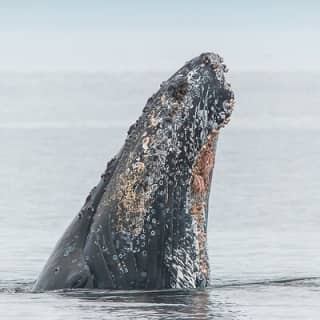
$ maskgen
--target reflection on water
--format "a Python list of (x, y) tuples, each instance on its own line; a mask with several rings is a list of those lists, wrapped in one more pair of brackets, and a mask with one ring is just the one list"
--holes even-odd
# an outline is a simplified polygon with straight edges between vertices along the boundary
[[(6, 300), (7, 314), (8, 318), (18, 319), (23, 313), (19, 307), (23, 302), (32, 305), (32, 316), (24, 315), (26, 319), (89, 319), (170, 319), (174, 320), (183, 319), (249, 319), (248, 310), (250, 315), (256, 315), (255, 319), (295, 319), (299, 315), (309, 313), (311, 317), (320, 311), (320, 307), (309, 304), (320, 295), (320, 278), (310, 278), (308, 279), (283, 279), (279, 280), (226, 285), (204, 289), (180, 290), (129, 291), (107, 290), (62, 290), (43, 293), (30, 293), (33, 282), (24, 283), (17, 281), (9, 281), (0, 283), (4, 287), (0, 288), (0, 306), (3, 306), (2, 300)], [(296, 301), (288, 307), (299, 291), (301, 301)], [(275, 316), (271, 318), (268, 313), (272, 311)]]
[[(128, 291), (110, 290), (61, 290), (42, 293), (31, 293), (31, 289), (34, 282), (10, 281), (0, 281), (0, 310), (5, 309), (7, 319), (36, 319), (48, 319), (52, 320), (65, 319), (84, 319), (88, 320), (99, 319), (208, 319), (264, 319), (304, 319), (303, 315), (309, 315), (309, 319), (318, 319), (314, 317), (320, 310), (318, 302), (320, 291), (320, 277), (271, 280), (229, 284), (203, 289), (181, 290)], [(275, 317), (269, 317), (269, 312), (273, 313)], [(300, 300), (295, 300), (298, 295)], [(25, 313), (24, 308), (29, 311)]]
[(210, 310), (209, 295), (206, 291), (189, 292), (185, 291), (162, 291), (158, 292), (138, 292), (123, 294), (114, 293), (106, 294), (90, 294), (84, 293), (76, 295), (82, 303), (77, 307), (82, 312), (89, 315), (106, 314), (116, 317), (120, 316), (124, 317), (129, 314), (135, 318), (162, 319), (209, 319), (214, 313), (221, 315), (223, 311), (219, 311), (222, 306), (213, 306), (214, 310)]
[[(75, 294), (82, 301), (78, 309), (86, 313), (93, 314), (102, 313), (117, 316), (125, 316), (130, 314), (137, 318), (142, 318), (146, 317), (150, 319), (183, 319), (190, 318), (207, 319), (215, 313), (220, 315), (223, 311), (219, 311), (222, 306), (214, 306), (214, 310), (210, 310), (209, 295), (207, 291), (174, 291), (135, 292), (119, 293), (94, 293), (90, 294), (86, 293)], [(67, 296), (74, 295), (69, 293)]]
[(19, 309), (15, 309), (22, 301), (33, 304), (33, 319), (44, 318), (50, 316), (50, 319), (59, 319), (62, 317), (67, 317), (72, 319), (77, 316), (82, 319), (141, 319), (145, 318), (150, 319), (211, 319), (215, 318), (228, 319), (239, 319), (240, 312), (235, 303), (228, 301), (228, 298), (222, 296), (212, 288), (204, 289), (180, 290), (132, 291), (86, 290), (63, 290), (41, 293), (30, 293), (33, 282), (24, 283), (17, 281), (9, 281), (0, 283), (0, 307), (3, 299), (7, 301), (7, 307), (11, 308), (7, 315), (17, 319), (20, 313)]

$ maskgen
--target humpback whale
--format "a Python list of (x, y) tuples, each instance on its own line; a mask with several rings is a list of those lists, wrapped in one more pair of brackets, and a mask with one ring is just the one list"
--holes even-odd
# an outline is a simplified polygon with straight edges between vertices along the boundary
[(98, 184), (91, 191), (80, 211), (71, 223), (57, 244), (33, 287), (34, 291), (54, 290), (67, 288), (138, 289), (193, 288), (207, 286), (210, 277), (207, 249), (207, 237), (208, 205), (219, 130), (228, 123), (234, 106), (234, 95), (229, 84), (225, 79), (226, 67), (221, 57), (214, 53), (204, 53), (189, 61), (166, 81), (162, 83), (159, 90), (149, 98), (139, 119), (130, 127), (124, 144), (118, 153), (108, 164)]

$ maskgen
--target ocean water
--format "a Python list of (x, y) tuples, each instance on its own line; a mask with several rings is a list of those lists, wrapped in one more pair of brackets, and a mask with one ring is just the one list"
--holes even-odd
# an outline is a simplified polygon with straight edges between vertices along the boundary
[(320, 217), (319, 213), (320, 197), (320, 73), (231, 73), (229, 77), (235, 92), (237, 103), (231, 122), (220, 134), (210, 203), (208, 241), (212, 280), (210, 286), (203, 290), (169, 290), (148, 292), (138, 291), (86, 291), (30, 293), (30, 288), (62, 233), (81, 207), (89, 191), (97, 182), (107, 162), (123, 144), (128, 126), (138, 117), (147, 99), (170, 73), (105, 74), (101, 73), (40, 73), (36, 74), (2, 73), (0, 79), (0, 319), (195, 319), (319, 319), (320, 313)]

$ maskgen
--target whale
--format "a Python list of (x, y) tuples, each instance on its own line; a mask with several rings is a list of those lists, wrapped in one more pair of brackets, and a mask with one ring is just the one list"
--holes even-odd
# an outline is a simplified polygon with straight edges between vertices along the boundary
[(229, 83), (225, 79), (227, 68), (221, 56), (212, 52), (205, 52), (187, 62), (166, 81), (161, 84), (159, 90), (148, 99), (140, 117), (129, 129), (124, 144), (118, 153), (108, 163), (97, 185), (92, 189), (80, 211), (74, 218), (58, 242), (33, 287), (33, 291), (85, 288), (89, 289), (140, 290), (193, 288), (206, 287), (210, 280), (210, 272), (207, 249), (207, 233), (209, 202), (218, 138), (221, 129), (229, 122), (235, 103), (234, 94)]

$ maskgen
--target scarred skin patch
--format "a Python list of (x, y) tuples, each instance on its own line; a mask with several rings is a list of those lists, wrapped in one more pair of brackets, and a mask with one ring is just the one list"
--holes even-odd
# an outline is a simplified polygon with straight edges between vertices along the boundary
[(143, 182), (141, 177), (143, 170), (141, 164), (139, 169), (135, 172), (130, 172), (130, 174), (121, 176), (120, 179), (122, 187), (120, 191), (118, 196), (119, 201), (118, 208), (119, 208), (118, 213), (115, 217), (115, 228), (118, 232), (121, 231), (128, 231), (137, 236), (141, 231), (143, 227), (143, 220), (145, 213), (145, 205), (144, 190), (136, 190), (136, 186)]
[(214, 130), (209, 135), (206, 142), (202, 147), (196, 160), (192, 171), (191, 194), (191, 213), (195, 220), (197, 228), (197, 235), (199, 246), (200, 266), (200, 270), (208, 279), (209, 275), (209, 269), (208, 258), (206, 250), (207, 237), (206, 228), (206, 213), (208, 202), (209, 191), (215, 159), (216, 146), (218, 137), (218, 131)]
[(198, 157), (192, 171), (192, 188), (193, 192), (202, 195), (208, 191), (210, 180), (210, 173), (214, 167), (215, 157), (215, 146), (217, 139), (218, 135), (218, 131), (213, 131), (208, 137), (207, 143), (202, 147)]

